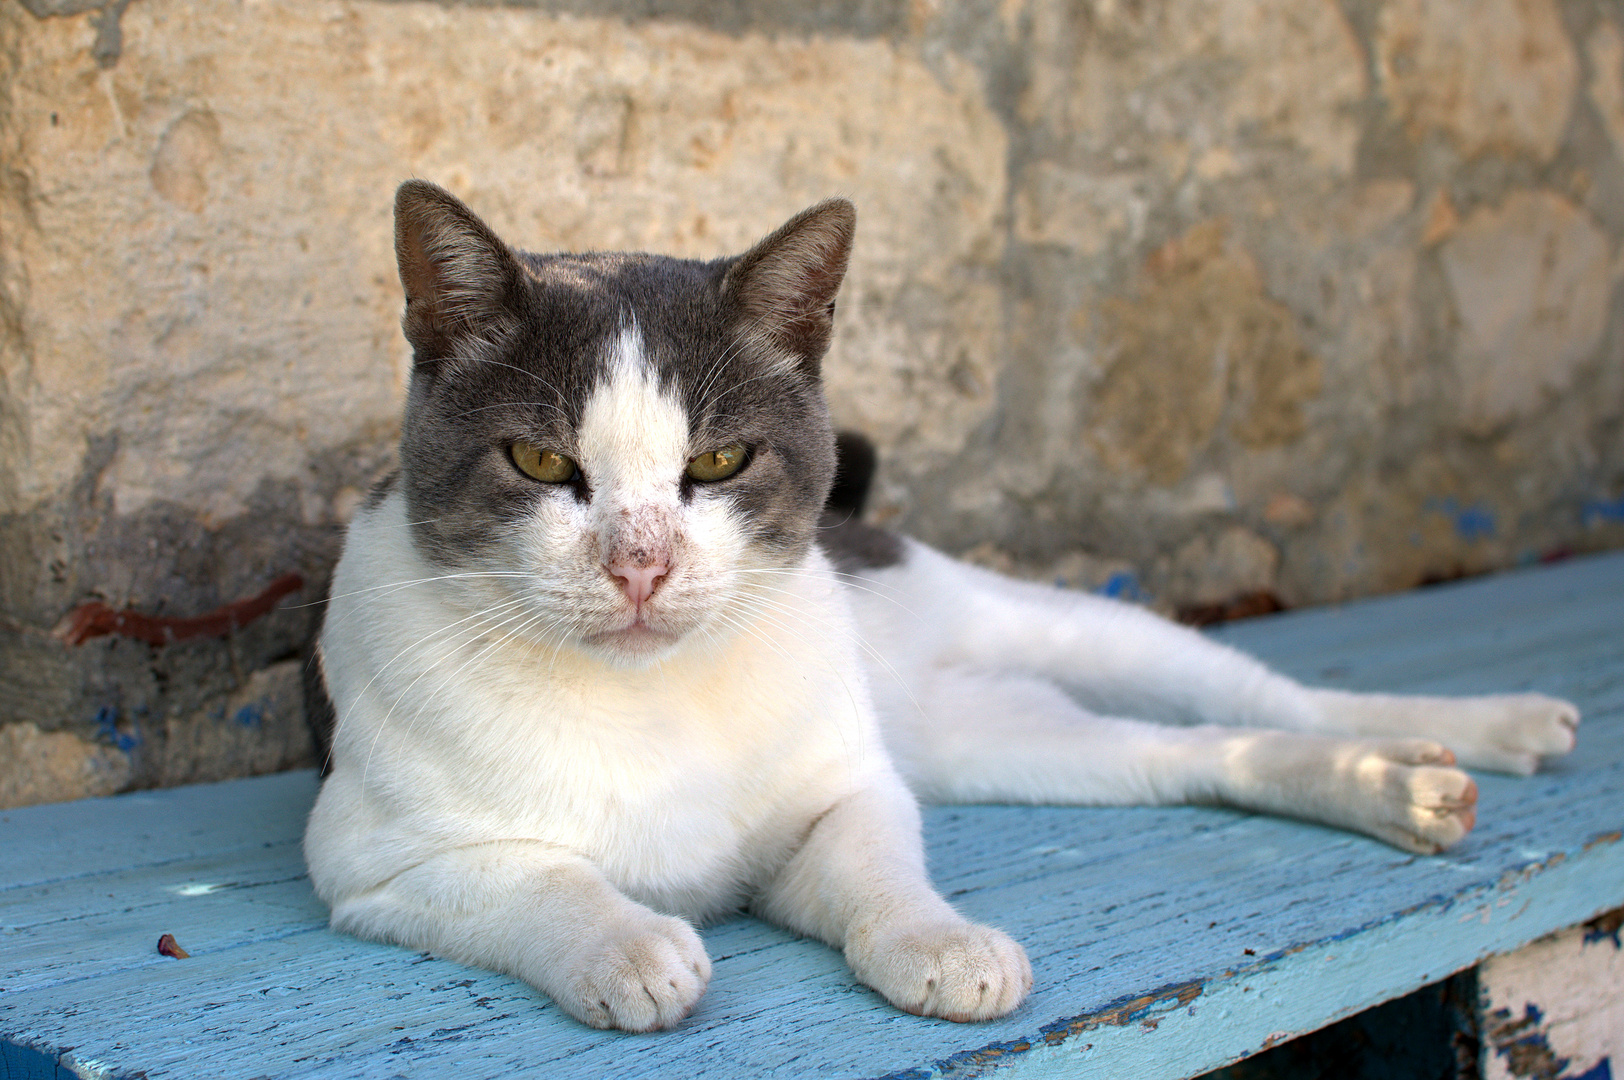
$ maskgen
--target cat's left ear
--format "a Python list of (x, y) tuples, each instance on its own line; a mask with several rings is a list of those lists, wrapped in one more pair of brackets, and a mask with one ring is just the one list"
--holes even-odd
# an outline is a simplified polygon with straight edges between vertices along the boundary
[(444, 189), (425, 181), (411, 180), (399, 185), (395, 203), (396, 258), (407, 303), (401, 325), (420, 360), (445, 358), (475, 343), (499, 341), (513, 321), (513, 301), (519, 293), (524, 273), (512, 251), (472, 210)]
[(857, 216), (852, 202), (836, 198), (824, 201), (802, 212), (728, 266), (722, 285), (724, 296), (732, 302), (742, 331), (761, 333), (772, 343), (792, 353), (808, 373), (816, 376), (831, 341), (835, 298), (847, 269)]

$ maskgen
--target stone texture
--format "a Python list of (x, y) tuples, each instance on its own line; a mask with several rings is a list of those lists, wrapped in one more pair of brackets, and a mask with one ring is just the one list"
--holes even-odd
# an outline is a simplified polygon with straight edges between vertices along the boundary
[(1624, 35), (1611, 20), (1601, 19), (1591, 32), (1586, 48), (1591, 69), (1587, 89), (1589, 99), (1603, 123), (1615, 154), (1624, 154)]
[(214, 781), (236, 776), (260, 774), (316, 764), (311, 732), (305, 722), (302, 697), (301, 660), (281, 661), (251, 674), (240, 688), (227, 695), (222, 705), (188, 716), (164, 717), (163, 755), (155, 778), (161, 786)]
[(1021, 6), (1037, 57), (1019, 107), (1022, 118), (1123, 166), (1147, 159), (1173, 179), (1205, 160), (1208, 175), (1225, 175), (1248, 167), (1249, 149), (1280, 144), (1302, 152), (1312, 166), (1341, 173), (1350, 170), (1360, 129), (1352, 107), (1365, 95), (1365, 67), (1357, 39), (1334, 0), (1192, 0), (1182, 3), (1064, 3), (1037, 0)]
[(1170, 592), (1188, 606), (1219, 604), (1247, 594), (1271, 592), (1276, 588), (1280, 552), (1268, 541), (1243, 527), (1230, 526), (1211, 538), (1198, 536), (1179, 548), (1171, 558), (1171, 564), (1164, 573)]
[(1591, 360), (1607, 322), (1614, 278), (1609, 240), (1581, 209), (1550, 192), (1515, 192), (1499, 207), (1479, 207), (1443, 246), (1440, 255), (1463, 327), (1454, 358), (1463, 420), (1472, 431), (1485, 431), (1506, 420), (1539, 409), (1547, 395), (1569, 390), (1581, 365)]
[(287, 660), (251, 673), (237, 690), (219, 696), (218, 703), (188, 716), (170, 714), (152, 722), (150, 716), (105, 707), (94, 732), (87, 737), (67, 731), (43, 731), (29, 720), (0, 726), (0, 808), (112, 794), (135, 783), (166, 786), (273, 772), (316, 764), (311, 733), (304, 720), (300, 660)]
[[(1241, 610), (1246, 597), (1317, 603), (1624, 541), (1624, 325), (1615, 272), (1624, 231), (1624, 40), (1617, 11), (1546, 0), (966, 0), (962, 3), (459, 0), (141, 0), (131, 5), (32, 0), (0, 6), (0, 732), (0, 788), (80, 793), (281, 768), (309, 754), (289, 695), (344, 524), (372, 480), (390, 467), (406, 370), (388, 215), (393, 185), (414, 174), (449, 185), (516, 243), (536, 249), (636, 247), (706, 257), (740, 249), (803, 206), (836, 192), (858, 201), (860, 234), (826, 375), (835, 418), (881, 444), (873, 516), (999, 569), (1181, 610)], [(115, 637), (68, 648), (51, 631), (82, 602), (193, 616), (251, 596), (292, 570), (304, 589), (233, 635), (156, 649)]]
[[(987, 384), (994, 359), (978, 328), (996, 293), (973, 278), (997, 252), (990, 226), (1003, 200), (1003, 130), (973, 96), (974, 72), (949, 62), (957, 88), (880, 42), (755, 40), (748, 49), (677, 23), (632, 30), (612, 20), (542, 20), (522, 12), (393, 5), (261, 6), (154, 3), (125, 14), (126, 55), (105, 78), (82, 72), (83, 29), (64, 19), (30, 26), (13, 109), (19, 156), (31, 165), (13, 249), (31, 276), (24, 334), (33, 355), (49, 354), (13, 392), (31, 435), (18, 502), (26, 510), (67, 484), (79, 466), (87, 430), (116, 431), (120, 443), (103, 479), (121, 516), (178, 491), (210, 522), (240, 517), (262, 479), (299, 476), (309, 458), (344, 442), (359, 423), (394, 424), (407, 355), (398, 333), (388, 214), (392, 186), (403, 175), (432, 175), (458, 191), (519, 245), (538, 249), (635, 247), (709, 256), (739, 248), (802, 205), (841, 189), (863, 202), (865, 243), (854, 266), (842, 347), (860, 381), (857, 395), (923, 389), (921, 407), (962, 413), (963, 388)], [(910, 236), (929, 230), (936, 242), (928, 260), (906, 259)], [(905, 288), (913, 307), (900, 314), (890, 300)], [(716, 208), (762, 206), (750, 219)], [(345, 378), (322, 377), (341, 362)]]
[[(1194, 458), (1224, 422), (1237, 442), (1254, 449), (1293, 443), (1304, 432), (1303, 404), (1320, 391), (1320, 362), (1305, 349), (1289, 311), (1265, 295), (1251, 258), (1227, 245), (1223, 221), (1209, 221), (1156, 250), (1146, 262), (1142, 292), (1131, 300), (1114, 299), (1104, 304), (1106, 369), (1092, 396), (1096, 411), (1088, 430), (1106, 464), (1116, 471), (1135, 470), (1162, 487), (1183, 479)], [(1169, 387), (1179, 388), (1178, 408), (1166, 407)]]
[(112, 794), (122, 789), (130, 780), (133, 770), (127, 756), (114, 747), (99, 745), (68, 732), (44, 732), (32, 722), (23, 721), (0, 726), (0, 809)]
[(1543, 162), (1554, 157), (1566, 125), (1577, 82), (1578, 64), (1573, 45), (1566, 33), (1555, 0), (1392, 0), (1381, 7), (1376, 44), (1377, 67), (1397, 118), (1417, 134), (1434, 129), (1444, 132), (1468, 155), (1490, 152), (1528, 154)]

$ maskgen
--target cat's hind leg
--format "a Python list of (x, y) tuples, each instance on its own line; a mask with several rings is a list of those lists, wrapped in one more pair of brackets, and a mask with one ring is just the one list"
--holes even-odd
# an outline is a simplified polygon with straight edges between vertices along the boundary
[(1313, 731), (1364, 736), (1414, 735), (1436, 740), (1450, 747), (1464, 766), (1521, 775), (1534, 774), (1542, 759), (1565, 755), (1574, 749), (1580, 716), (1578, 709), (1567, 701), (1535, 693), (1455, 697), (1393, 695), (1309, 689), (1317, 719)]
[(759, 894), (754, 909), (762, 917), (842, 949), (855, 976), (904, 1011), (962, 1022), (986, 1020), (1007, 1014), (1022, 1001), (1032, 985), (1031, 967), (1021, 946), (1003, 932), (965, 920), (933, 890), (926, 873), (916, 804), (894, 774), (843, 798), (817, 818), (801, 848)]
[(945, 802), (995, 801), (1095, 805), (1213, 803), (1303, 819), (1362, 832), (1413, 852), (1434, 853), (1460, 840), (1475, 824), (1476, 786), (1442, 744), (1419, 738), (1350, 739), (1296, 732), (1205, 725), (1169, 726), (1089, 713), (1054, 685), (1036, 677), (944, 670), (917, 701), (887, 717), (887, 743), (901, 772), (924, 799)]
[(906, 564), (874, 573), (873, 590), (853, 592), (861, 624), (888, 657), (871, 675), (877, 694), (884, 694), (896, 671), (916, 696), (942, 671), (955, 668), (1034, 675), (1055, 683), (1092, 712), (1176, 724), (1214, 724), (1361, 737), (1414, 737), (1445, 743), (1466, 766), (1523, 774), (1533, 772), (1541, 759), (1572, 750), (1579, 712), (1568, 702), (1535, 693), (1456, 698), (1361, 694), (1308, 688), (1247, 655), (1145, 609), (1100, 597), (1013, 580), (952, 560), (922, 545), (908, 544)]
[(619, 893), (588, 860), (546, 843), (514, 840), (473, 845), (439, 853), (366, 892), (333, 900), (331, 923), (336, 930), (429, 951), (446, 958), (517, 976), (542, 990), (570, 1015), (594, 1027), (646, 1032), (673, 1026), (689, 1014), (708, 985), (712, 967), (697, 933), (684, 921), (657, 913)]

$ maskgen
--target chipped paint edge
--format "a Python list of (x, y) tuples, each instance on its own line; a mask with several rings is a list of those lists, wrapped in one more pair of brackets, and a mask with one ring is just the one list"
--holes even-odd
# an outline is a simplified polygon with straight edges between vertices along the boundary
[[(1577, 851), (1556, 854), (1503, 873), (1495, 883), (1468, 887), (1356, 929), (1268, 955), (1249, 965), (1113, 1001), (1099, 1010), (1046, 1022), (1030, 1037), (993, 1043), (913, 1068), (885, 1074), (877, 1080), (959, 1080), (991, 1075), (1026, 1080), (1071, 1080), (1080, 1075), (1134, 1075), (1147, 1059), (1145, 1038), (1156, 1038), (1155, 1059), (1186, 1078), (1222, 1067), (1468, 968), (1490, 956), (1511, 951), (1624, 904), (1624, 847), (1619, 830), (1596, 834)], [(1352, 946), (1362, 954), (1357, 968), (1335, 963)]]

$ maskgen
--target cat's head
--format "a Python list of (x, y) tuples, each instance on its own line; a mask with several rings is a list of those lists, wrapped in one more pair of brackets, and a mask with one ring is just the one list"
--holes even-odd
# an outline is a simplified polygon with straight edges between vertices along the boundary
[(402, 324), (415, 356), (400, 450), (413, 541), (422, 556), (461, 583), (494, 632), (582, 648), (614, 662), (638, 664), (667, 655), (688, 636), (727, 624), (727, 607), (741, 595), (772, 586), (771, 571), (800, 564), (811, 542), (835, 469), (833, 441), (819, 370), (831, 337), (835, 296), (846, 268), (856, 217), (850, 202), (830, 199), (798, 215), (742, 256), (706, 262), (632, 253), (536, 255), (512, 250), (458, 199), (432, 184), (411, 180), (398, 189), (395, 208), (397, 258), (407, 302)]

